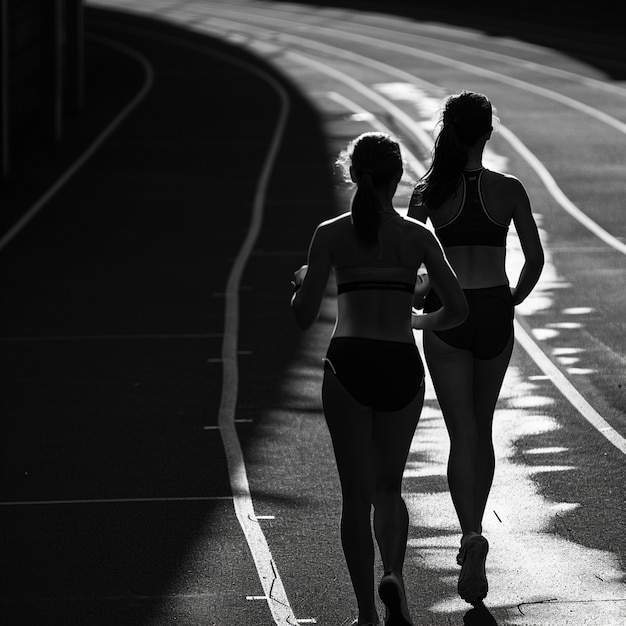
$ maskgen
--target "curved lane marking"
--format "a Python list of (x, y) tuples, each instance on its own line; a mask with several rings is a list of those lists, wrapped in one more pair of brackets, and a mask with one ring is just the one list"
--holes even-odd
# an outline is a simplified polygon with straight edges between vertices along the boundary
[[(469, 63), (407, 45), (370, 36), (317, 25), (310, 25), (310, 27), (321, 33), (370, 46), (374, 45), (381, 48), (398, 52), (410, 56), (427, 60), (456, 69), (462, 69), (473, 74), (489, 78), (501, 83), (510, 85), (525, 91), (530, 92), (561, 103), (597, 119), (626, 135), (626, 124), (602, 111), (569, 97), (544, 87), (485, 68), (475, 66)], [(255, 17), (255, 24), (259, 19), (271, 22), (284, 22), (299, 27), (301, 24), (279, 18), (265, 17)], [(302, 40), (301, 36), (279, 33), (279, 39), (285, 41)], [(212, 7), (213, 10), (222, 14), (233, 14), (237, 17), (250, 18), (237, 12)], [(328, 45), (315, 42), (321, 46)]]
[(238, 358), (239, 293), (243, 272), (252, 252), (262, 225), (266, 193), (278, 151), (282, 142), (290, 109), (290, 99), (285, 89), (274, 77), (255, 66), (225, 53), (215, 51), (193, 42), (148, 31), (142, 34), (147, 37), (167, 41), (227, 62), (255, 75), (273, 88), (280, 100), (280, 107), (272, 137), (255, 190), (251, 221), (244, 241), (236, 257), (228, 278), (225, 294), (225, 321), (221, 354), (223, 367), (222, 388), (218, 417), (218, 424), (225, 452), (235, 512), (251, 552), (269, 609), (276, 624), (280, 626), (295, 626), (298, 622), (292, 610), (276, 564), (254, 509), (243, 453), (236, 430), (235, 417), (239, 381)]
[(278, 119), (255, 194), (252, 218), (245, 240), (236, 258), (228, 278), (226, 290), (224, 338), (222, 346), (223, 371), (222, 394), (220, 402), (218, 422), (227, 459), (236, 515), (248, 542), (269, 607), (276, 624), (297, 624), (269, 546), (255, 515), (243, 456), (235, 425), (235, 413), (238, 391), (238, 377), (237, 354), (239, 311), (239, 291), (242, 275), (260, 231), (263, 215), (266, 191), (278, 150), (283, 136), (290, 107), (289, 98), (284, 88), (273, 77), (249, 65), (249, 70), (272, 85), (282, 99)]
[(139, 104), (151, 90), (154, 80), (154, 71), (148, 60), (142, 55), (131, 48), (109, 39), (88, 34), (88, 37), (102, 44), (116, 49), (133, 58), (143, 67), (146, 77), (143, 86), (135, 96), (121, 111), (105, 129), (100, 133), (89, 147), (56, 181), (28, 210), (0, 239), (0, 252), (4, 249), (39, 212), (51, 199), (79, 170), (93, 155), (113, 132)]
[[(218, 421), (226, 456), (235, 512), (250, 548), (268, 605), (276, 624), (290, 626), (298, 623), (295, 618), (266, 539), (255, 515), (243, 455), (236, 430), (234, 417), (238, 391), (237, 345), (238, 335), (239, 303), (238, 295), (242, 274), (261, 228), (266, 190), (278, 150), (281, 143), (290, 109), (289, 97), (283, 86), (270, 75), (257, 68), (229, 55), (219, 53), (183, 40), (147, 33), (150, 37), (173, 41), (178, 44), (224, 60), (254, 74), (272, 86), (281, 100), (281, 107), (273, 136), (255, 192), (252, 219), (246, 238), (238, 254), (228, 279), (225, 302), (225, 326), (222, 348), (223, 370), (223, 382)], [(99, 148), (117, 127), (143, 99), (152, 87), (154, 76), (153, 68), (144, 56), (124, 45), (98, 37), (93, 37), (134, 57), (144, 66), (147, 78), (141, 90), (96, 139), (86, 151), (0, 240), (0, 250), (5, 247)]]
[[(545, 166), (524, 145), (512, 132), (500, 124), (498, 130), (502, 136), (529, 164), (544, 183), (551, 196), (565, 211), (606, 244), (622, 254), (626, 254), (626, 244), (600, 226), (573, 203), (569, 199), (560, 188)], [(432, 144), (432, 140), (429, 134), (405, 112), (354, 78), (322, 62), (303, 55), (304, 54), (284, 49), (284, 54), (336, 78), (377, 103), (397, 119), (430, 151)], [(418, 78), (407, 72), (384, 63), (344, 49), (291, 35), (281, 34), (280, 40), (285, 41), (290, 40), (298, 45), (358, 63), (400, 78), (420, 87), (426, 87), (436, 93), (442, 93), (441, 87)], [(576, 107), (591, 115), (590, 111), (594, 111), (602, 117), (608, 118), (611, 125), (626, 133), (626, 125), (582, 103), (577, 103), (581, 107)], [(224, 27), (242, 27), (240, 23), (223, 20), (215, 20)], [(253, 32), (259, 32), (259, 28), (244, 24), (244, 28), (251, 28)], [(493, 75), (508, 78), (491, 71)], [(406, 45), (400, 47), (410, 50)], [(378, 46), (384, 44), (377, 41)]]

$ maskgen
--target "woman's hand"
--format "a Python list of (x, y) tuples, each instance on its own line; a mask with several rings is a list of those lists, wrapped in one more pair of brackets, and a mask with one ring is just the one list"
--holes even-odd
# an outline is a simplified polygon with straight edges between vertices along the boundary
[(425, 300), (427, 295), (431, 288), (431, 284), (430, 279), (427, 274), (418, 274), (416, 283), (414, 291), (413, 306), (416, 309), (423, 309)]
[(303, 281), (308, 269), (308, 265), (304, 264), (295, 273), (294, 271), (293, 279), (291, 282), (294, 292), (299, 289)]
[(454, 272), (448, 262), (439, 241), (428, 231), (424, 231), (429, 234), (423, 237), (423, 243), (425, 251), (424, 263), (428, 272), (430, 285), (436, 292), (442, 303), (442, 307), (430, 313), (418, 314), (414, 309), (411, 318), (412, 328), (416, 330), (445, 330), (459, 325), (464, 321), (468, 313), (468, 306), (466, 298)]

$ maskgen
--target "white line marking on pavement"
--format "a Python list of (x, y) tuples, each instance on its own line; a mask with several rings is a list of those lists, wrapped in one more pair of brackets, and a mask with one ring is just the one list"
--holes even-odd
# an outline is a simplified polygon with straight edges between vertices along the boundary
[(550, 194), (563, 209), (590, 231), (604, 242), (619, 252), (626, 255), (626, 244), (606, 231), (569, 200), (565, 194), (560, 188), (545, 166), (541, 162), (521, 141), (515, 134), (501, 124), (498, 128), (498, 133), (515, 149), (537, 174)]
[(278, 118), (256, 189), (253, 204), (251, 221), (244, 242), (235, 259), (229, 275), (225, 292), (225, 320), (221, 356), (223, 363), (222, 393), (218, 415), (218, 422), (227, 462), (235, 512), (250, 549), (273, 619), (278, 626), (293, 626), (297, 623), (269, 546), (255, 515), (243, 454), (236, 430), (235, 415), (238, 392), (238, 376), (237, 355), (239, 315), (239, 293), (244, 269), (251, 255), (262, 225), (266, 193), (275, 160), (283, 137), (290, 108), (289, 96), (282, 85), (272, 76), (240, 59), (183, 39), (145, 31), (144, 36), (170, 42), (224, 61), (258, 76), (273, 88), (281, 101)]
[(266, 593), (268, 605), (276, 624), (283, 626), (297, 623), (266, 539), (259, 525), (256, 521), (243, 454), (237, 434), (235, 423), (235, 413), (238, 391), (237, 349), (239, 314), (239, 288), (243, 272), (261, 228), (266, 191), (274, 163), (283, 135), (290, 108), (289, 97), (282, 85), (271, 76), (254, 67), (238, 61), (237, 64), (269, 83), (279, 95), (281, 102), (279, 116), (256, 190), (253, 206), (252, 220), (244, 242), (236, 258), (227, 282), (225, 305), (225, 324), (222, 348), (223, 370), (223, 379), (218, 421), (226, 455), (235, 511), (251, 551), (263, 589)]
[(597, 413), (534, 341), (519, 321), (515, 319), (515, 338), (533, 360), (578, 412), (622, 453), (626, 455), (626, 440)]

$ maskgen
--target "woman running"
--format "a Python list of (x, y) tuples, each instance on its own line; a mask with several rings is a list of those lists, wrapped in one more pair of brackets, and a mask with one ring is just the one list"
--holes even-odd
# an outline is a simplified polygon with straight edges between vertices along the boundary
[[(469, 305), (469, 314), (464, 323), (451, 330), (430, 330), (424, 334), (424, 352), (450, 439), (450, 454), (448, 464), (448, 483), (462, 531), (461, 548), (456, 561), (462, 566), (458, 584), (459, 596), (471, 603), (481, 602), (489, 590), (484, 566), (489, 544), (482, 534), (482, 521), (494, 474), (495, 462), (492, 438), (492, 423), (495, 408), (513, 348), (513, 309), (528, 296), (540, 277), (544, 260), (541, 243), (526, 191), (518, 178), (484, 168), (482, 162), (484, 148), (492, 133), (492, 105), (484, 95), (465, 91), (445, 99), (430, 168), (415, 188), (409, 207), (409, 215), (424, 223), (430, 220), (463, 289)], [(505, 267), (507, 231), (511, 222), (515, 225), (525, 259), (516, 287), (510, 289)], [(435, 286), (425, 299), (424, 311), (435, 312), (440, 305), (439, 289)]]
[[(392, 200), (403, 172), (399, 143), (384, 133), (366, 133), (354, 140), (340, 156), (337, 163), (357, 186), (350, 212), (319, 224), (309, 247), (308, 263), (294, 273), (292, 306), (298, 325), (305, 330), (316, 321), (331, 269), (335, 272), (338, 295), (338, 316), (324, 363), (322, 395), (323, 407), (333, 445), (342, 490), (341, 539), (358, 606), (358, 618), (353, 624), (374, 626), (379, 623), (374, 597), (374, 547), (370, 517), (374, 506), (374, 532), (385, 570), (377, 590), (386, 607), (386, 626), (411, 626), (402, 574), (408, 535), (408, 513), (401, 495), (402, 475), (424, 400), (424, 371), (412, 329), (444, 330), (460, 323), (468, 312), (464, 296), (436, 238), (419, 222), (401, 217), (394, 209)], [(435, 287), (443, 305), (435, 312), (419, 315), (412, 308), (418, 268), (424, 264)]]

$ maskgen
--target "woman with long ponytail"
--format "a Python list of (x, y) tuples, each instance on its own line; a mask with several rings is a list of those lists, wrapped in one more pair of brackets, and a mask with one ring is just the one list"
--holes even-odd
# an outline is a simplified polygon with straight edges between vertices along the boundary
[[(412, 626), (403, 580), (403, 569), (408, 533), (408, 512), (400, 493), (403, 471), (421, 411), (424, 395), (423, 365), (413, 335), (413, 329), (446, 329), (461, 323), (467, 311), (465, 299), (435, 237), (416, 220), (401, 217), (393, 208), (393, 197), (403, 172), (399, 143), (384, 133), (365, 133), (349, 144), (337, 160), (346, 175), (357, 186), (350, 211), (320, 224), (313, 235), (306, 264), (294, 273), (291, 304), (298, 324), (305, 330), (316, 321), (331, 270), (335, 273), (338, 295), (337, 320), (324, 362), (322, 394), (323, 409), (333, 444), (342, 493), (340, 537), (357, 602), (358, 616), (353, 624), (375, 626), (380, 623), (374, 599), (374, 535), (380, 551), (384, 569), (377, 590), (386, 607), (385, 625)], [(442, 306), (434, 313), (419, 315), (412, 309), (418, 269), (424, 263), (441, 296)], [(369, 519), (374, 506), (374, 530)]]
[[(527, 194), (520, 181), (511, 175), (486, 169), (482, 163), (483, 150), (493, 131), (493, 108), (485, 95), (466, 90), (445, 99), (430, 168), (416, 187), (409, 205), (409, 215), (424, 223), (430, 220), (463, 289), (469, 305), (469, 315), (462, 325), (450, 330), (430, 330), (424, 333), (424, 352), (450, 438), (448, 483), (461, 528), (461, 539), (457, 562), (461, 567), (458, 583), (458, 594), (469, 603), (481, 602), (487, 595), (486, 559), (489, 545), (483, 533), (483, 517), (494, 474), (495, 457), (492, 439), (492, 425), (496, 404), (512, 353), (514, 308), (528, 296), (539, 279), (543, 265), (543, 251)], [(526, 259), (515, 287), (510, 288), (505, 266), (508, 227), (513, 221)], [(440, 305), (439, 291), (435, 284), (424, 303), (424, 310), (433, 313)]]

